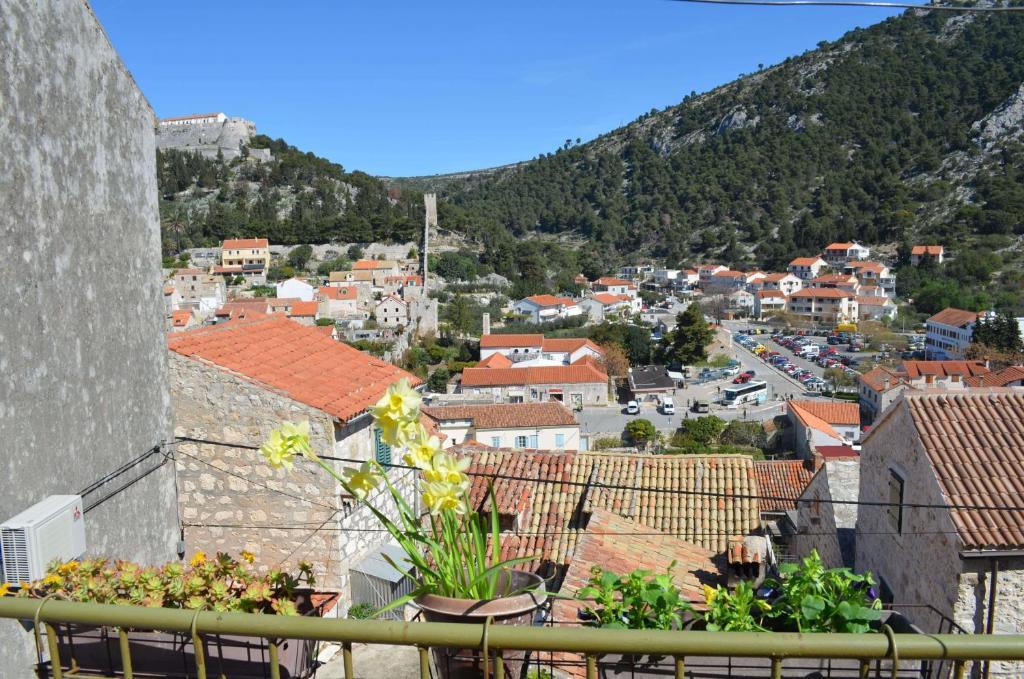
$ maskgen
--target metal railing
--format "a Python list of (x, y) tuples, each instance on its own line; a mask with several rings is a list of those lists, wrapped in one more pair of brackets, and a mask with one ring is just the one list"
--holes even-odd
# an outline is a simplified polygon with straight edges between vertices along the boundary
[(599, 657), (611, 654), (629, 658), (640, 656), (668, 658), (671, 674), (680, 679), (686, 676), (687, 657), (735, 659), (762, 658), (770, 660), (764, 676), (781, 677), (786, 660), (813, 659), (846, 659), (860, 665), (855, 676), (868, 677), (872, 661), (890, 661), (891, 677), (902, 676), (901, 661), (950, 661), (954, 678), (962, 679), (970, 661), (1024, 661), (1024, 635), (896, 634), (887, 628), (877, 634), (812, 634), (736, 632), (617, 630), (574, 627), (559, 628), (494, 624), (433, 623), (293, 617), (152, 608), (5, 597), (0, 599), (0, 617), (34, 622), (38, 643), (44, 630), (51, 660), (49, 669), (55, 679), (75, 675), (74, 661), (69, 672), (64, 672), (55, 624), (113, 628), (117, 632), (121, 658), (120, 676), (134, 679), (128, 631), (148, 630), (175, 633), (190, 637), (195, 649), (195, 677), (207, 679), (203, 637), (214, 635), (256, 637), (267, 641), (270, 679), (282, 678), (278, 663), (280, 645), (286, 640), (328, 641), (342, 644), (345, 679), (354, 679), (352, 649), (355, 643), (411, 646), (418, 649), (420, 677), (430, 679), (430, 649), (468, 649), (483, 654), (483, 677), (504, 677), (505, 655), (520, 651), (582, 655), (587, 679), (597, 678)]

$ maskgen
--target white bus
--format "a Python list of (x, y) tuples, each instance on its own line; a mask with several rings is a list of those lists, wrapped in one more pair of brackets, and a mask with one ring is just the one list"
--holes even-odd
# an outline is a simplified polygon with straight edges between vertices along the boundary
[(723, 390), (722, 406), (727, 407), (736, 407), (742, 404), (755, 402), (759, 404), (767, 401), (768, 395), (767, 383), (762, 381), (756, 381), (727, 388)]

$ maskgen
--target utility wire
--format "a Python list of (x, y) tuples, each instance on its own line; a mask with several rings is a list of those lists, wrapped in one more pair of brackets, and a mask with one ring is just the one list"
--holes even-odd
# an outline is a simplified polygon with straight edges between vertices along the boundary
[(83, 496), (95, 491), (98, 488), (122, 475), (161, 450), (161, 445), (157, 444), (152, 447), (137, 457), (125, 463), (110, 473), (88, 485), (79, 491), (78, 494)]
[[(742, 494), (669, 488), (660, 488), (621, 484), (612, 484), (599, 482), (574, 481), (550, 478), (532, 477), (497, 473), (471, 472), (466, 475), (489, 479), (553, 484), (565, 487), (577, 487), (640, 492), (723, 499), (731, 501), (746, 500), (771, 501), (784, 503), (817, 502), (822, 504), (925, 509), (1024, 512), (1024, 506), (1016, 505), (1000, 506), (955, 504), (922, 503), (827, 499), (813, 500), (782, 496)], [(192, 438), (180, 438), (177, 440), (205, 444), (258, 450), (260, 447)], [(367, 461), (363, 459), (328, 456), (320, 456), (322, 460), (359, 464)], [(393, 463), (381, 464), (384, 468), (416, 470), (412, 466)]]
[(778, 6), (782, 7), (793, 6), (801, 7), (805, 6), (812, 7), (816, 6), (831, 7), (859, 7), (889, 9), (914, 9), (928, 11), (942, 11), (964, 13), (1017, 13), (1024, 12), (1024, 6), (1005, 7), (978, 7), (947, 5), (925, 5), (902, 3), (879, 2), (860, 0), (846, 2), (839, 0), (670, 0), (676, 2), (703, 4), (753, 6)]

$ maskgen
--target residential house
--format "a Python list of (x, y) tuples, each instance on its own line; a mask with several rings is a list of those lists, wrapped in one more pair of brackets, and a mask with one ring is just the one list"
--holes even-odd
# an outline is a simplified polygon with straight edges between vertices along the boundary
[(754, 287), (760, 290), (771, 291), (778, 291), (787, 296), (803, 288), (803, 280), (795, 274), (788, 272), (783, 273), (774, 273), (768, 274), (754, 283)]
[(402, 272), (402, 267), (399, 262), (392, 260), (384, 260), (362, 259), (353, 263), (352, 270), (357, 279), (368, 277), (374, 287), (383, 288), (385, 279), (391, 277), (400, 275)]
[(652, 264), (643, 264), (641, 265), (631, 265), (619, 267), (619, 277), (626, 280), (641, 282), (648, 280), (654, 276), (655, 268)]
[(941, 264), (944, 260), (944, 246), (940, 245), (914, 245), (911, 250), (911, 256), (910, 261), (913, 266), (917, 266), (926, 261), (931, 261)]
[(763, 460), (755, 460), (753, 469), (757, 483), (762, 524), (772, 537), (773, 549), (778, 560), (790, 560), (796, 556), (790, 545), (796, 532), (797, 501), (812, 478), (821, 461), (821, 455), (809, 459)]
[(243, 283), (252, 286), (261, 286), (267, 283), (266, 275), (267, 271), (262, 264), (247, 264), (239, 266), (233, 266), (215, 265), (211, 270), (212, 274), (222, 277), (226, 284), (233, 284), (237, 279), (241, 279)]
[(852, 448), (841, 446), (837, 447), (824, 447), (815, 451), (818, 462), (816, 471), (797, 501), (796, 524), (796, 533), (788, 544), (794, 556), (804, 556), (816, 549), (826, 568), (854, 568), (856, 560), (856, 535), (860, 474), (860, 455)]
[(724, 290), (738, 290), (747, 288), (748, 276), (745, 272), (729, 270), (723, 270), (715, 273), (704, 287), (705, 291)]
[(675, 269), (657, 269), (654, 273), (654, 281), (659, 287), (666, 288), (676, 287), (683, 281), (681, 270)]
[(226, 267), (235, 267), (258, 266), (264, 271), (270, 268), (271, 258), (268, 238), (254, 238), (252, 239), (227, 239), (222, 242), (221, 249), (221, 266)]
[(969, 387), (1020, 387), (1024, 386), (1024, 366), (1018, 366), (1008, 366), (1000, 370), (979, 375), (963, 378)]
[(574, 283), (582, 289), (586, 289), (590, 287), (590, 282), (584, 274), (580, 273), (574, 277)]
[(992, 312), (976, 312), (963, 310), (950, 307), (939, 312), (926, 320), (926, 353), (928, 358), (941, 359), (961, 359), (965, 357), (966, 348), (972, 343), (974, 326), (979, 318), (988, 317)]
[(714, 275), (720, 272), (727, 271), (727, 267), (720, 265), (700, 265), (697, 270), (699, 283), (702, 288), (711, 285)]
[[(243, 446), (259, 446), (282, 421), (309, 422), (311, 447), (319, 454), (389, 464), (392, 454), (366, 411), (392, 383), (404, 377), (417, 386), (418, 378), (388, 363), (333, 340), (315, 328), (309, 328), (277, 315), (237, 321), (168, 336), (171, 401), (178, 435), (234, 443), (244, 447), (188, 442), (177, 445), (175, 459), (183, 520), (191, 524), (187, 532), (189, 552), (253, 552), (258, 562), (286, 567), (304, 559), (314, 563), (320, 585), (341, 590), (345, 604), (352, 599), (348, 587), (349, 572), (388, 537), (366, 529), (380, 526), (372, 514), (339, 491), (337, 484), (314, 463), (299, 457), (290, 471), (269, 468), (259, 451)], [(409, 499), (415, 491), (413, 476), (394, 470), (392, 480)], [(266, 524), (309, 527), (286, 531), (266, 530)], [(209, 525), (219, 523), (239, 524), (228, 530)]]
[(849, 274), (823, 274), (809, 281), (808, 288), (830, 288), (837, 289), (852, 293), (858, 293), (860, 284), (856, 276)]
[(301, 325), (310, 326), (314, 326), (319, 317), (319, 302), (315, 301), (296, 301), (292, 302), (286, 316)]
[(188, 309), (195, 312), (200, 320), (207, 318), (226, 302), (227, 296), (226, 284), (222, 276), (212, 274), (202, 269), (189, 268), (176, 270), (173, 275), (173, 287), (177, 291), (179, 299), (174, 309)]
[(802, 281), (809, 281), (819, 276), (821, 272), (828, 264), (820, 257), (799, 257), (792, 260), (788, 266), (788, 272), (794, 275)]
[(587, 356), (600, 360), (604, 355), (600, 347), (590, 340), (583, 338), (546, 338), (541, 334), (484, 334), (480, 341), (480, 356), (483, 361), (495, 355), (500, 355), (510, 360), (508, 365), (528, 367), (560, 365), (569, 365)]
[(181, 293), (179, 292), (174, 284), (164, 285), (163, 291), (164, 297), (164, 313), (168, 318), (172, 312), (179, 308), (179, 305), (183, 299)]
[(728, 303), (731, 308), (748, 312), (753, 311), (755, 295), (744, 289), (736, 290), (727, 295)]
[(858, 387), (859, 401), (862, 417), (866, 424), (870, 424), (896, 400), (908, 386), (906, 379), (906, 374), (883, 366), (878, 366), (858, 377)]
[(318, 289), (316, 298), (320, 305), (319, 312), (320, 317), (335, 318), (350, 317), (360, 315), (358, 289), (354, 286), (323, 286)]
[(914, 388), (921, 389), (935, 387), (946, 389), (960, 389), (969, 388), (968, 379), (982, 377), (991, 372), (984, 361), (912, 361), (902, 361), (899, 371), (903, 380)]
[(878, 262), (855, 260), (847, 263), (843, 269), (843, 273), (855, 275), (862, 286), (878, 286), (888, 295), (895, 295), (896, 289), (896, 277), (887, 266)]
[(585, 450), (587, 446), (580, 436), (580, 427), (573, 412), (560, 403), (552, 401), (532, 403), (443, 406), (422, 407), (422, 413), (435, 422), (437, 431), (445, 436), (443, 443), (444, 448), (473, 441), (495, 448), (508, 448), (554, 450)]
[(700, 277), (698, 271), (691, 269), (686, 269), (680, 274), (679, 278), (684, 285), (685, 288), (691, 288), (697, 286), (700, 281)]
[(170, 325), (169, 332), (183, 332), (199, 326), (200, 322), (193, 311), (189, 309), (181, 309), (172, 312), (168, 320)]
[(753, 297), (752, 316), (758, 320), (765, 320), (781, 312), (786, 311), (788, 300), (787, 296), (782, 292), (778, 290), (760, 290)]
[(569, 365), (529, 367), (492, 367), (488, 365), (473, 367), (464, 369), (458, 389), (461, 394), (490, 399), (496, 402), (504, 401), (512, 403), (557, 400), (573, 407), (587, 405), (606, 405), (608, 401), (608, 377), (604, 369), (595, 358), (587, 356)]
[(596, 293), (604, 292), (616, 295), (625, 295), (634, 298), (638, 296), (637, 287), (633, 282), (619, 278), (613, 277), (601, 277), (592, 283), (591, 288)]
[(583, 299), (579, 304), (580, 308), (587, 314), (590, 321), (596, 323), (600, 323), (606, 320), (616, 318), (625, 318), (640, 311), (641, 305), (639, 298), (626, 295), (600, 292)]
[(858, 294), (856, 298), (858, 310), (858, 316), (860, 320), (866, 320), (881, 321), (887, 318), (891, 318), (895, 316), (897, 312), (897, 306), (890, 298), (883, 296), (862, 295)]
[[(1024, 393), (998, 388), (985, 388), (957, 393), (907, 392), (890, 408), (863, 441), (861, 456), (859, 506), (856, 534), (856, 570), (870, 570), (879, 582), (883, 601), (927, 603), (930, 607), (914, 609), (914, 622), (929, 634), (950, 628), (942, 619), (951, 619), (969, 634), (1021, 634), (1024, 630), (1024, 529), (1018, 508), (1024, 504)], [(993, 663), (992, 676), (1024, 676), (1024, 666)]]
[(402, 277), (401, 286), (399, 290), (400, 295), (405, 301), (418, 300), (424, 298), (424, 283), (422, 275), (412, 274), (407, 274)]
[(306, 302), (313, 301), (315, 296), (315, 288), (306, 281), (299, 278), (294, 277), (276, 284), (276, 294), (278, 298), (294, 298)]
[(815, 323), (822, 323), (828, 325), (857, 321), (859, 317), (859, 310), (857, 297), (854, 293), (835, 288), (805, 288), (790, 295), (787, 302), (787, 311)]
[(537, 324), (577, 316), (583, 312), (580, 307), (573, 299), (566, 297), (558, 297), (548, 294), (531, 296), (517, 301), (513, 306), (515, 313), (525, 316), (531, 323)]
[(409, 317), (408, 304), (400, 298), (394, 295), (390, 295), (381, 299), (374, 308), (374, 312), (376, 320), (379, 326), (389, 328), (408, 325), (409, 321)]
[(673, 396), (677, 391), (677, 381), (670, 375), (667, 367), (663, 365), (630, 366), (628, 377), (629, 390), (635, 400), (640, 401), (653, 400), (657, 401), (667, 396)]
[(832, 267), (841, 270), (849, 262), (853, 260), (864, 260), (869, 257), (870, 249), (856, 242), (843, 242), (841, 243), (832, 243), (825, 248), (823, 255), (824, 260)]
[(219, 324), (232, 320), (248, 317), (264, 316), (270, 313), (270, 306), (266, 297), (257, 297), (255, 298), (243, 298), (235, 299), (225, 303), (221, 308), (217, 309), (214, 315), (214, 322)]
[(858, 441), (860, 434), (860, 416), (858, 404), (849, 402), (828, 401), (790, 400), (786, 404), (788, 418), (794, 429), (794, 448), (800, 457), (807, 459), (812, 455), (812, 447), (849, 445)]

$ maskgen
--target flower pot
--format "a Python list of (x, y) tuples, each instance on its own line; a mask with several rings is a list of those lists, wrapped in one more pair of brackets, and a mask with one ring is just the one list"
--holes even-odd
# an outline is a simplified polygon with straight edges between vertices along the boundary
[[(533, 573), (515, 570), (502, 574), (499, 580), (499, 590), (510, 594), (491, 599), (479, 600), (451, 598), (432, 594), (425, 594), (414, 599), (414, 603), (423, 613), (424, 619), (429, 622), (463, 623), (482, 624), (490, 617), (493, 624), (532, 625), (534, 611), (546, 601), (547, 595), (543, 590), (543, 579)], [(484, 655), (480, 650), (440, 647), (433, 649), (433, 658), (437, 675), (443, 679), (466, 679), (484, 676)], [(506, 676), (517, 678), (525, 658), (525, 651), (507, 651), (502, 653)], [(492, 676), (495, 651), (489, 653), (489, 669)]]
[[(117, 632), (108, 628), (67, 624), (55, 626), (61, 663), (67, 671), (74, 664), (82, 673), (103, 676), (118, 676), (124, 669)], [(135, 673), (162, 677), (188, 679), (196, 676), (195, 649), (190, 634), (130, 630), (128, 634), (132, 668)], [(243, 679), (263, 679), (268, 675), (269, 651), (266, 639), (234, 635), (201, 636), (207, 676), (226, 676)], [(278, 643), (280, 677), (292, 679), (312, 676), (315, 666), (317, 642), (291, 639)], [(327, 597), (311, 592), (298, 592), (295, 601), (301, 615), (320, 616), (337, 601), (336, 593)]]

